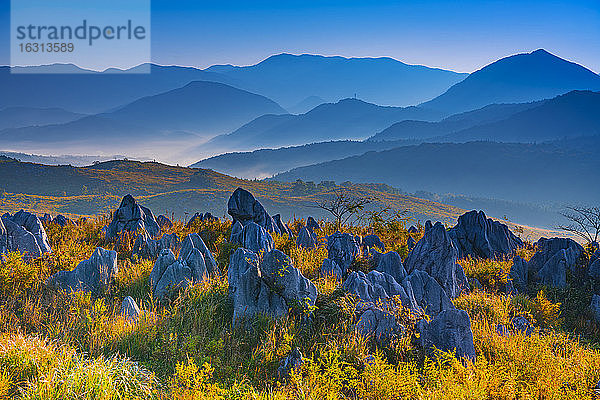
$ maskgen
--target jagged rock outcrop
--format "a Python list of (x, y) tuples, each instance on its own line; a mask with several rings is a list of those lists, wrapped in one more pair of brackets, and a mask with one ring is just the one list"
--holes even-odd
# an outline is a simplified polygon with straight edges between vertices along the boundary
[(341, 281), (343, 278), (343, 273), (341, 269), (337, 263), (329, 259), (324, 259), (320, 271), (320, 276), (324, 277), (329, 276), (334, 276), (337, 280)]
[(293, 266), (290, 258), (278, 250), (273, 250), (265, 254), (261, 261), (257, 254), (244, 248), (238, 248), (230, 258), (228, 274), (229, 289), (234, 308), (233, 320), (234, 324), (241, 320), (253, 317), (260, 314), (267, 315), (277, 318), (286, 315), (291, 307), (305, 307), (309, 309), (315, 305), (317, 294), (317, 288), (311, 281), (304, 277), (298, 269)]
[(378, 236), (374, 234), (370, 234), (362, 238), (362, 242), (361, 244), (364, 250), (365, 249), (368, 253), (368, 249), (375, 248), (382, 252), (385, 252), (385, 246)]
[(573, 240), (566, 238), (550, 238), (552, 239), (541, 238), (536, 244), (537, 251), (533, 256), (528, 263), (528, 274), (532, 277), (534, 281), (553, 286), (562, 287), (566, 286), (566, 279), (567, 271), (575, 273), (575, 268), (579, 259), (584, 253), (583, 247)]
[(432, 320), (428, 323), (422, 319), (419, 328), (421, 345), (427, 349), (436, 348), (443, 351), (455, 351), (457, 358), (468, 358), (473, 359), (476, 357), (473, 340), (473, 334), (471, 329), (470, 318), (466, 311), (455, 309), (450, 309), (441, 312)]
[(358, 255), (360, 251), (354, 237), (348, 233), (343, 233), (337, 232), (327, 237), (327, 242), (328, 258), (336, 262), (341, 268), (343, 273), (345, 274), (349, 267)]
[(292, 237), (292, 233), (290, 229), (287, 224), (283, 223), (282, 219), (280, 214), (277, 214), (272, 217), (276, 225), (279, 230), (280, 234), (287, 234), (290, 238)]
[(413, 237), (411, 236), (410, 235), (407, 239), (407, 248), (410, 250), (412, 250), (416, 244), (417, 243)]
[(228, 214), (232, 216), (234, 223), (238, 221), (244, 226), (251, 222), (258, 224), (270, 233), (280, 233), (272, 217), (267, 213), (265, 209), (259, 201), (255, 199), (251, 193), (241, 188), (237, 188), (228, 200)]
[(406, 270), (409, 274), (416, 269), (425, 271), (436, 280), (444, 289), (450, 298), (456, 297), (463, 291), (468, 290), (469, 286), (463, 268), (457, 262), (457, 251), (444, 226), (438, 221), (434, 226), (428, 220), (425, 225), (425, 231), (423, 237), (408, 255), (404, 264)]
[(392, 276), (397, 282), (401, 282), (407, 275), (403, 265), (400, 257), (398, 253), (391, 251), (386, 253), (379, 256), (378, 264), (376, 270), (382, 272), (386, 273)]
[(301, 247), (308, 249), (312, 249), (317, 247), (317, 237), (315, 233), (311, 230), (304, 226), (299, 232), (298, 236), (296, 240), (296, 246)]
[(423, 270), (415, 270), (402, 281), (402, 286), (410, 293), (420, 308), (428, 315), (434, 316), (445, 310), (454, 309), (455, 307), (443, 288), (439, 284), (439, 283)]
[(39, 218), (35, 215), (21, 210), (12, 216), (7, 213), (2, 216), (2, 224), (5, 229), (0, 228), (0, 232), (2, 236), (0, 240), (0, 248), (4, 247), (6, 251), (18, 251), (24, 254), (24, 258), (31, 259), (40, 257), (44, 254), (52, 251), (47, 238), (46, 232)]
[(49, 287), (69, 292), (82, 291), (97, 294), (101, 292), (107, 287), (118, 272), (117, 255), (115, 251), (105, 249), (98, 247), (89, 259), (81, 261), (73, 271), (60, 271), (54, 274), (47, 279), (46, 283)]
[(175, 233), (163, 235), (160, 239), (153, 239), (145, 232), (139, 234), (134, 244), (132, 254), (136, 255), (141, 258), (148, 259), (156, 259), (162, 250), (169, 248), (174, 252), (176, 251), (179, 246), (180, 242), (178, 237)]
[(454, 244), (458, 253), (458, 258), (463, 258), (467, 256), (494, 259), (512, 255), (518, 248), (523, 246), (523, 242), (509, 230), (508, 226), (499, 222), (486, 217), (484, 211), (471, 211), (459, 216), (457, 225), (450, 229), (448, 233)]
[(288, 379), (292, 371), (296, 371), (300, 368), (303, 361), (303, 357), (298, 347), (294, 347), (290, 353), (283, 359), (281, 360), (277, 370), (277, 375), (279, 379)]
[(121, 306), (120, 313), (121, 316), (130, 321), (135, 322), (139, 319), (141, 312), (139, 307), (135, 301), (130, 295), (124, 298)]
[(213, 255), (205, 244), (200, 236), (196, 233), (191, 233), (184, 238), (181, 243), (180, 255), (180, 259), (188, 259), (189, 256), (193, 249), (197, 249), (203, 257), (207, 272), (210, 276), (217, 275), (220, 273), (217, 263)]
[(371, 303), (375, 304), (381, 301), (389, 299), (398, 295), (403, 306), (407, 308), (413, 309), (417, 307), (416, 302), (412, 296), (412, 293), (407, 293), (404, 287), (397, 283), (393, 277), (385, 273), (377, 271), (371, 271), (367, 274), (361, 271), (352, 271), (343, 283), (343, 287), (347, 292), (356, 296), (364, 303)]
[(173, 223), (169, 218), (162, 214), (157, 217), (156, 216), (156, 220), (161, 229), (161, 230), (165, 230), (169, 229), (173, 227)]
[(48, 224), (52, 222), (52, 216), (50, 214), (46, 213), (41, 217), (39, 217), (39, 218), (43, 225), (44, 224)]
[(519, 256), (515, 256), (509, 273), (509, 277), (512, 281), (514, 288), (519, 292), (525, 292), (527, 288), (528, 276), (528, 269), (527, 262)]
[(252, 222), (243, 227), (240, 237), (240, 242), (244, 248), (248, 249), (254, 252), (259, 252), (261, 251), (268, 252), (272, 250), (274, 246), (274, 241), (271, 235), (261, 226), (253, 222)]
[(320, 226), (312, 216), (309, 216), (307, 219), (307, 225), (306, 223), (307, 228), (313, 231), (321, 229)]
[(106, 240), (114, 240), (124, 231), (133, 232), (144, 231), (152, 237), (159, 237), (161, 230), (151, 210), (138, 204), (132, 196), (128, 194), (123, 198), (119, 207), (115, 212), (113, 219), (106, 229)]
[(369, 306), (361, 313), (360, 317), (355, 326), (357, 332), (364, 337), (372, 337), (375, 341), (381, 345), (385, 345), (395, 338), (401, 338), (406, 332), (405, 327), (397, 321), (396, 317), (393, 313), (374, 306)]
[(68, 225), (75, 225), (75, 223), (70, 219), (60, 214), (58, 215), (52, 219), (52, 223), (56, 224), (62, 227), (64, 227)]
[(0, 255), (8, 251), (8, 240), (7, 231), (2, 221), (2, 218), (0, 218)]

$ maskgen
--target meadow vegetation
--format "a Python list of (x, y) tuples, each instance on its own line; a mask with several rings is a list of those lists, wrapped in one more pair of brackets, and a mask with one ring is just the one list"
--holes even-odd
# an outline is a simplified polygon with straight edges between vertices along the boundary
[[(470, 313), (477, 359), (459, 361), (447, 352), (424, 353), (414, 342), (414, 318), (401, 310), (399, 315), (410, 334), (383, 347), (354, 333), (356, 299), (346, 294), (335, 279), (319, 277), (318, 271), (327, 253), (323, 246), (311, 251), (299, 247), (286, 236), (274, 235), (275, 247), (292, 257), (294, 265), (320, 289), (313, 318), (307, 322), (292, 315), (280, 321), (263, 317), (253, 321), (249, 329), (232, 327), (233, 308), (228, 296), (227, 271), (229, 257), (238, 246), (228, 241), (232, 225), (226, 221), (198, 221), (187, 227), (179, 220), (165, 233), (176, 233), (181, 237), (197, 231), (216, 257), (222, 276), (184, 289), (169, 304), (159, 304), (152, 296), (148, 278), (154, 263), (132, 256), (133, 234), (117, 242), (106, 242), (100, 229), (108, 223), (108, 216), (78, 221), (74, 226), (47, 225), (47, 231), (53, 252), (28, 263), (17, 252), (4, 256), (0, 265), (0, 398), (41, 399), (407, 399), (593, 399), (600, 376), (599, 328), (584, 311), (593, 292), (574, 281), (564, 290), (532, 286), (528, 293), (508, 297), (500, 289), (507, 281), (508, 261), (466, 259), (460, 261), (468, 277), (477, 279), (482, 287), (453, 300), (456, 306)], [(78, 262), (89, 257), (97, 246), (118, 251), (119, 272), (113, 284), (98, 297), (80, 293), (69, 294), (53, 291), (43, 285), (46, 278), (58, 270), (73, 269)], [(359, 226), (343, 228), (357, 234), (377, 233), (388, 249), (406, 257), (407, 219), (398, 214), (386, 218), (376, 214)], [(495, 327), (518, 315), (525, 315), (537, 326), (534, 334), (499, 335)], [(300, 369), (284, 380), (277, 376), (278, 362), (297, 346), (306, 358)], [(144, 312), (135, 324), (118, 315), (124, 296), (132, 296)], [(323, 222), (319, 237), (332, 233), (334, 225)], [(368, 262), (359, 258), (352, 269), (370, 269)], [(289, 222), (295, 233), (304, 221), (296, 220)], [(520, 250), (523, 256), (532, 256), (531, 247)]]

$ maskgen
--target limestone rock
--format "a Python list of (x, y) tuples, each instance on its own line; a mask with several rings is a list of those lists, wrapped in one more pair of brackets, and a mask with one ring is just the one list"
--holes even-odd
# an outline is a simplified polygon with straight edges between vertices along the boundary
[(463, 258), (468, 256), (493, 259), (500, 258), (513, 254), (518, 248), (523, 246), (523, 242), (509, 230), (508, 226), (497, 221), (487, 218), (483, 211), (471, 211), (459, 216), (457, 225), (448, 231), (448, 233), (452, 240), (458, 252), (458, 258)]
[(132, 297), (128, 296), (124, 298), (121, 306), (120, 313), (124, 318), (130, 321), (134, 322), (138, 320), (141, 313), (140, 308)]
[(161, 229), (161, 230), (165, 230), (169, 229), (173, 227), (173, 223), (172, 222), (169, 218), (164, 215), (160, 214), (156, 219), (157, 222)]
[(535, 282), (540, 282), (549, 285), (563, 287), (566, 285), (566, 278), (567, 270), (575, 274), (575, 268), (578, 260), (584, 253), (583, 247), (573, 240), (566, 238), (553, 238), (549, 239), (543, 238), (536, 243), (537, 250), (528, 263), (528, 274), (532, 277)]
[(307, 228), (313, 231), (321, 229), (320, 226), (312, 216), (309, 216), (307, 219)]
[(248, 191), (241, 188), (237, 188), (228, 201), (228, 214), (232, 216), (234, 223), (238, 221), (244, 226), (251, 222), (253, 222), (261, 226), (269, 233), (280, 233), (275, 223), (270, 215), (266, 211), (260, 202)]
[(273, 249), (274, 243), (272, 236), (261, 226), (253, 222), (249, 222), (243, 229), (241, 235), (241, 243), (243, 247), (252, 251), (257, 252), (263, 251), (268, 252)]
[(160, 234), (160, 228), (151, 210), (138, 204), (132, 196), (128, 194), (123, 198), (119, 208), (115, 211), (113, 219), (107, 228), (106, 235), (106, 240), (115, 240), (122, 232), (133, 232), (144, 231), (152, 237), (158, 237)]
[(337, 232), (327, 237), (327, 242), (328, 258), (334, 261), (339, 265), (343, 272), (345, 274), (349, 267), (358, 255), (359, 253), (359, 248), (353, 236), (348, 233), (343, 233)]
[(24, 254), (24, 258), (29, 259), (37, 258), (51, 251), (46, 232), (39, 218), (35, 215), (21, 210), (11, 217), (9, 213), (2, 215), (2, 222), (3, 228), (0, 226), (0, 232), (3, 236), (0, 240), (0, 248), (4, 247), (6, 251), (18, 251)]
[(527, 288), (528, 276), (528, 269), (527, 262), (519, 256), (515, 256), (513, 259), (513, 263), (509, 272), (509, 276), (512, 280), (513, 285), (517, 291), (521, 292), (525, 292)]
[(279, 379), (288, 379), (292, 371), (296, 371), (300, 368), (303, 361), (303, 357), (298, 347), (294, 347), (294, 348), (285, 358), (281, 360), (279, 366), (277, 370), (277, 374)]
[(402, 285), (407, 291), (412, 293), (412, 296), (420, 308), (428, 315), (434, 316), (445, 310), (449, 310), (455, 308), (452, 302), (444, 290), (437, 281), (424, 271), (420, 270), (415, 270), (402, 281)]
[(429, 323), (423, 321), (420, 327), (420, 338), (422, 346), (427, 349), (436, 348), (443, 351), (455, 351), (457, 358), (467, 358), (474, 359), (476, 355), (475, 352), (469, 315), (464, 310), (450, 309), (441, 312)]
[(403, 265), (400, 257), (398, 253), (391, 251), (381, 255), (378, 262), (377, 271), (383, 272), (388, 274), (392, 276), (397, 282), (401, 282), (407, 275)]
[(272, 217), (276, 225), (279, 230), (280, 234), (287, 234), (290, 238), (292, 237), (292, 233), (290, 229), (287, 224), (283, 223), (281, 219), (281, 214), (277, 214)]
[(171, 234), (165, 234), (159, 239), (153, 240), (147, 233), (143, 232), (138, 235), (134, 244), (132, 254), (136, 255), (141, 258), (148, 259), (156, 259), (162, 250), (169, 248), (174, 252), (178, 249), (180, 241), (178, 237), (175, 233)]
[(436, 280), (444, 289), (450, 298), (455, 298), (463, 291), (468, 290), (469, 286), (462, 268), (457, 262), (457, 251), (444, 226), (439, 221), (434, 225), (427, 221), (423, 238), (422, 238), (408, 255), (405, 261), (404, 266), (408, 273), (418, 269), (425, 271)]
[(206, 269), (209, 275), (218, 275), (220, 272), (216, 261), (213, 255), (205, 244), (200, 236), (196, 233), (191, 233), (181, 242), (180, 259), (186, 260), (189, 256), (193, 249), (197, 249), (201, 254), (204, 260), (206, 267)]
[(320, 276), (324, 277), (329, 276), (334, 276), (337, 280), (341, 281), (343, 278), (343, 273), (338, 264), (333, 261), (329, 259), (324, 259), (320, 271)]
[(296, 240), (296, 246), (301, 247), (308, 249), (312, 249), (317, 247), (317, 238), (315, 233), (311, 230), (304, 226), (300, 231)]
[(56, 289), (64, 290), (68, 292), (82, 291), (89, 292), (96, 294), (101, 292), (107, 287), (118, 272), (117, 255), (115, 251), (105, 249), (98, 247), (89, 259), (80, 262), (74, 270), (70, 271), (60, 271), (49, 277), (46, 283), (49, 287)]

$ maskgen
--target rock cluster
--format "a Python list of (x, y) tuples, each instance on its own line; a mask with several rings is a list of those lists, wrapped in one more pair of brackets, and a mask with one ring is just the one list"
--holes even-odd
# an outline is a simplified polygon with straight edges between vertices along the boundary
[(316, 248), (318, 243), (318, 239), (315, 233), (310, 229), (306, 227), (302, 227), (299, 232), (296, 241), (296, 245), (303, 248), (310, 249)]
[(448, 233), (454, 244), (457, 250), (458, 258), (464, 258), (468, 256), (474, 257), (495, 259), (511, 255), (519, 248), (523, 246), (523, 241), (513, 234), (506, 225), (486, 217), (484, 211), (471, 211), (459, 216), (457, 225), (450, 229)]
[(101, 293), (111, 282), (118, 272), (117, 259), (117, 252), (110, 250), (106, 250), (102, 248), (98, 247), (89, 259), (80, 262), (74, 270), (70, 271), (60, 271), (49, 277), (45, 283), (52, 288), (69, 292), (81, 291), (88, 292), (95, 294)]
[(17, 251), (23, 253), (25, 259), (30, 259), (37, 258), (51, 251), (46, 232), (39, 218), (35, 215), (22, 210), (12, 215), (7, 213), (2, 216), (0, 224), (0, 253), (11, 251)]
[(292, 237), (292, 232), (288, 225), (284, 223), (283, 222), (280, 214), (275, 214), (277, 215), (273, 215), (273, 219), (281, 235), (287, 234), (290, 237)]
[(277, 318), (286, 315), (291, 307), (299, 307), (309, 312), (315, 304), (317, 296), (317, 289), (311, 281), (303, 276), (299, 270), (293, 266), (290, 258), (278, 250), (273, 250), (264, 254), (262, 258), (253, 251), (239, 247), (230, 258), (228, 274), (229, 289), (234, 308), (233, 319), (234, 324), (247, 320), (258, 315), (266, 315)]
[(150, 237), (159, 237), (161, 230), (151, 210), (138, 204), (132, 196), (128, 194), (123, 198), (119, 207), (115, 212), (112, 220), (106, 230), (106, 240), (114, 240), (122, 233), (126, 231), (131, 232), (145, 231)]
[(458, 253), (448, 233), (443, 225), (438, 221), (434, 226), (428, 220), (425, 225), (424, 236), (409, 253), (404, 264), (407, 272), (410, 273), (415, 270), (421, 270), (426, 272), (435, 279), (444, 289), (450, 298), (455, 298), (462, 292), (468, 290), (469, 286), (463, 268), (457, 263), (458, 257)]
[(141, 258), (148, 259), (156, 259), (162, 250), (169, 248), (174, 252), (178, 249), (180, 242), (178, 237), (175, 233), (163, 235), (160, 239), (153, 239), (145, 232), (139, 234), (135, 241), (132, 254), (136, 255)]
[(189, 235), (182, 241), (179, 258), (176, 258), (172, 250), (168, 248), (162, 250), (154, 265), (150, 275), (150, 282), (154, 297), (160, 300), (165, 300), (173, 293), (188, 286), (188, 285), (201, 282), (209, 279), (219, 273), (216, 262), (199, 235), (194, 233)]

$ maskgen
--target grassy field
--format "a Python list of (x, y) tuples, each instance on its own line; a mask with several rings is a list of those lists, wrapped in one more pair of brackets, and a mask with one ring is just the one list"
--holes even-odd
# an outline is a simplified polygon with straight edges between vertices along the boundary
[[(148, 277), (154, 261), (144, 261), (131, 256), (132, 239), (106, 243), (100, 230), (109, 220), (96, 218), (63, 228), (49, 223), (47, 231), (54, 252), (32, 262), (24, 262), (16, 252), (4, 257), (0, 267), (0, 398), (37, 399), (452, 399), (595, 399), (600, 372), (599, 329), (582, 304), (588, 304), (592, 291), (573, 282), (562, 292), (532, 286), (527, 293), (511, 297), (497, 291), (506, 278), (507, 261), (461, 260), (467, 275), (478, 279), (484, 287), (454, 300), (455, 305), (470, 312), (477, 360), (460, 362), (448, 353), (425, 353), (411, 342), (415, 318), (400, 312), (397, 317), (407, 328), (407, 337), (383, 347), (354, 333), (356, 299), (344, 293), (337, 281), (317, 276), (319, 268), (327, 252), (322, 248), (306, 251), (284, 236), (275, 236), (275, 246), (290, 256), (295, 266), (318, 286), (319, 294), (313, 319), (306, 323), (292, 315), (282, 320), (256, 319), (249, 330), (231, 327), (233, 309), (228, 296), (227, 272), (229, 256), (237, 246), (228, 242), (231, 226), (229, 222), (200, 222), (186, 228), (180, 221), (167, 233), (199, 232), (219, 263), (222, 276), (186, 289), (167, 304), (157, 304), (152, 297)], [(118, 251), (119, 272), (111, 286), (99, 297), (76, 293), (71, 295), (51, 290), (42, 283), (52, 272), (74, 268), (78, 262), (89, 257), (97, 245)], [(392, 220), (382, 223), (343, 229), (358, 234), (376, 232), (387, 247), (407, 256), (405, 220)], [(537, 326), (533, 335), (513, 334), (507, 337), (496, 334), (495, 325), (507, 323), (513, 316), (525, 314)], [(276, 372), (280, 360), (295, 346), (304, 354), (304, 364), (287, 379), (279, 379)], [(133, 296), (144, 312), (138, 323), (129, 323), (118, 314), (124, 296)], [(323, 237), (333, 231), (332, 224), (324, 223), (318, 234)], [(529, 259), (534, 250), (528, 245), (519, 253)], [(360, 258), (352, 268), (365, 268), (369, 263)], [(292, 224), (297, 232), (298, 221)]]

